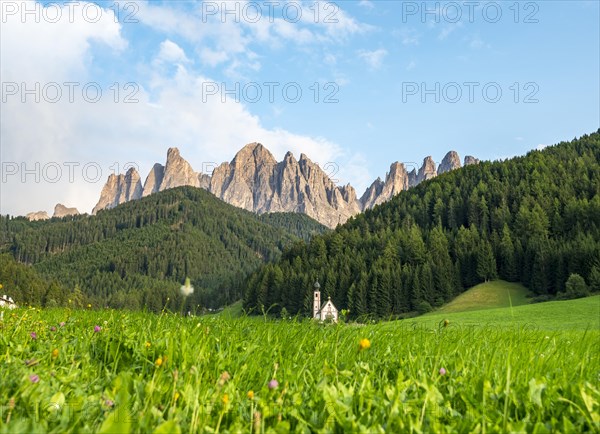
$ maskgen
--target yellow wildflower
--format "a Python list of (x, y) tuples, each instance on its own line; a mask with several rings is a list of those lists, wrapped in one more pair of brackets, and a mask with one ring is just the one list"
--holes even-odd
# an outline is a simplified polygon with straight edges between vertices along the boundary
[(222, 398), (223, 404), (227, 405), (229, 402), (229, 398), (227, 393), (225, 393)]
[(369, 340), (370, 339), (364, 338), (359, 341), (359, 350), (362, 350), (370, 348), (371, 344)]
[(146, 349), (147, 348), (150, 348), (151, 344), (148, 340), (145, 344)]
[(52, 358), (55, 359), (57, 358), (59, 354), (59, 351), (56, 347), (54, 350), (53, 348), (52, 354)]
[(159, 367), (163, 364), (163, 359), (162, 357), (158, 357), (155, 362), (155, 364), (158, 368)]
[(247, 392), (247, 395), (248, 399), (253, 400), (254, 398), (254, 392), (251, 390)]

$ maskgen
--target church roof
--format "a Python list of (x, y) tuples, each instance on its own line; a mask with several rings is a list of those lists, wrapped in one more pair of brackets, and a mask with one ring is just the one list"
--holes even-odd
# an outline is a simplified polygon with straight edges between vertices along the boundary
[(327, 301), (321, 306), (320, 310), (322, 311), (327, 305), (327, 304), (331, 303), (331, 305), (336, 311), (337, 309), (331, 300), (330, 296)]

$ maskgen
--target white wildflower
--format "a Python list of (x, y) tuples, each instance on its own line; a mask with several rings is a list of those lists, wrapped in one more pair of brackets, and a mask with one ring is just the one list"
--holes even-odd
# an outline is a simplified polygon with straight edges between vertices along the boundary
[(186, 278), (185, 284), (181, 286), (180, 290), (183, 296), (186, 297), (190, 295), (194, 292), (194, 290), (193, 286), (192, 286), (189, 278)]

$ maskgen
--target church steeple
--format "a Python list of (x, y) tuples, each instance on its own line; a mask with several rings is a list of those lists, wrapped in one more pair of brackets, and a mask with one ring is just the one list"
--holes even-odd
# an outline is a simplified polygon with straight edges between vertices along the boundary
[(313, 318), (319, 318), (320, 316), (321, 303), (320, 292), (320, 285), (318, 281), (316, 281), (314, 285), (313, 309)]

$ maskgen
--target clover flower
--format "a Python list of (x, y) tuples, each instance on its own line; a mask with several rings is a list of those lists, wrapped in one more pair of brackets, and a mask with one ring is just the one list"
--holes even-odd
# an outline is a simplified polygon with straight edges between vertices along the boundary
[(279, 384), (277, 380), (276, 379), (272, 379), (268, 384), (268, 388), (271, 390), (278, 388)]

